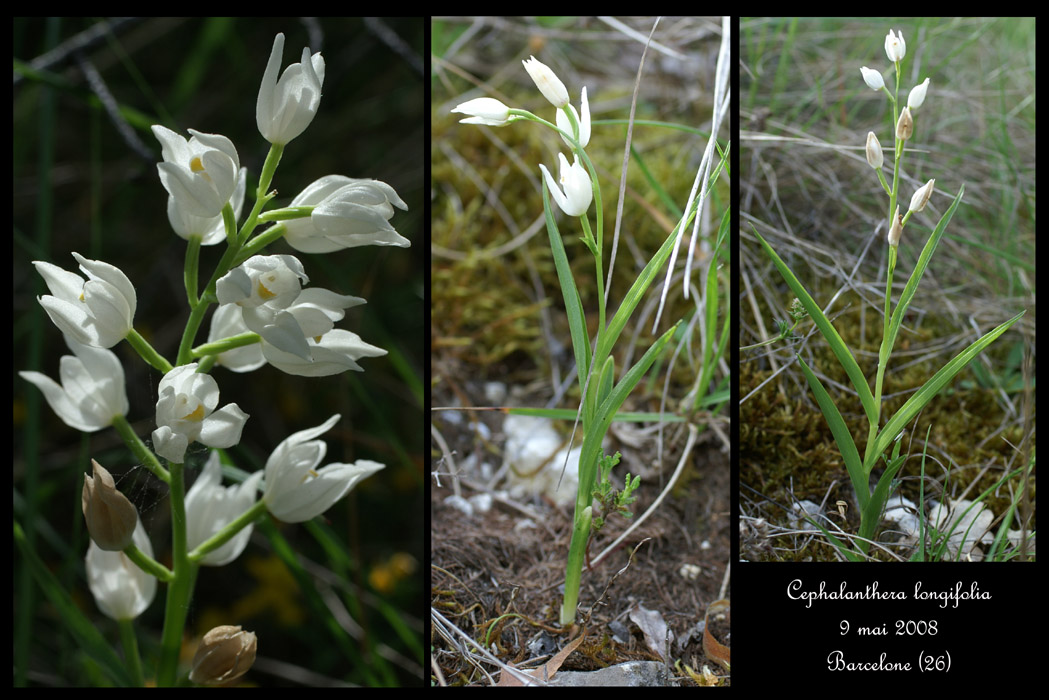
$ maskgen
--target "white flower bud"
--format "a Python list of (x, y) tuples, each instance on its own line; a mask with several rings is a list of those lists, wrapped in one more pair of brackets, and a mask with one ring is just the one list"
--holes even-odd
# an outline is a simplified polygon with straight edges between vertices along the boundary
[(922, 105), (925, 99), (930, 82), (930, 78), (926, 78), (923, 82), (913, 88), (908, 95), (907, 106), (911, 109), (917, 109)]
[(92, 458), (93, 476), (86, 476), (82, 492), (82, 507), (88, 529), (92, 539), (100, 549), (107, 551), (122, 551), (131, 544), (138, 519), (136, 507), (116, 488), (112, 475)]
[(913, 133), (913, 118), (909, 107), (905, 107), (901, 113), (896, 126), (896, 138), (902, 141), (910, 139)]
[(195, 654), (189, 678), (194, 683), (213, 686), (225, 684), (244, 675), (254, 663), (257, 647), (257, 639), (254, 633), (242, 631), (240, 626), (223, 625), (214, 628), (205, 634)]
[(927, 183), (915, 192), (910, 201), (909, 210), (913, 212), (919, 212), (923, 210), (929, 200), (934, 189), (935, 179), (930, 179)]
[(469, 118), (460, 120), (460, 123), (494, 126), (504, 126), (510, 122), (509, 107), (494, 98), (483, 97), (474, 99), (458, 105), (451, 112), (469, 115)]
[(884, 86), (884, 81), (881, 73), (863, 66), (861, 69), (862, 76), (867, 86), (874, 90), (881, 90)]
[(894, 247), (898, 246), (902, 233), (902, 219), (899, 210), (899, 206), (897, 206), (888, 235), (888, 244)]
[(549, 67), (531, 56), (529, 60), (523, 61), (523, 65), (546, 99), (556, 107), (561, 108), (569, 104), (569, 94), (565, 86)]
[(883, 153), (879, 141), (873, 131), (869, 131), (866, 143), (866, 158), (868, 163), (872, 168), (877, 169), (881, 167), (883, 163)]

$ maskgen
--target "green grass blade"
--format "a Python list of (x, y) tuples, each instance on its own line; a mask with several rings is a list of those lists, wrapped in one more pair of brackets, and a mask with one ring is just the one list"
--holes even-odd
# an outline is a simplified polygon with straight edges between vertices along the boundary
[[(896, 459), (886, 470), (877, 483), (874, 490), (869, 499), (867, 505), (862, 507), (861, 516), (860, 536), (867, 540), (872, 540), (876, 529), (880, 521), (882, 511), (891, 492), (892, 481), (902, 467), (906, 460), (906, 456)], [(866, 543), (861, 541), (860, 548), (864, 548)]]
[(896, 307), (892, 313), (890, 321), (887, 347), (890, 353), (893, 346), (906, 311), (913, 298), (919, 283), (940, 240), (948, 223), (961, 200), (965, 189), (963, 184), (953, 202), (940, 220), (921, 253)]
[(548, 187), (543, 177), (543, 196), (545, 219), (553, 257), (565, 304), (573, 347), (578, 369), (578, 375), (583, 382), (589, 373), (590, 345), (582, 304), (564, 247), (551, 207)]
[(753, 231), (787, 284), (801, 302), (843, 367), (857, 392), (869, 422), (875, 425), (878, 421), (878, 413), (871, 390), (854, 357), (830, 321), (790, 269), (758, 232), (752, 227)]
[(597, 458), (601, 448), (601, 443), (616, 413), (656, 359), (662, 352), (678, 328), (677, 323), (656, 340), (648, 350), (626, 373), (604, 401), (598, 406), (593, 424), (585, 433), (580, 459), (580, 483), (577, 501), (577, 505), (590, 505), (594, 482), (596, 474)]
[[(490, 409), (494, 410), (501, 410), (510, 415), (521, 415), (543, 417), (555, 420), (575, 420), (578, 411), (574, 409), (553, 409), (526, 407), (508, 407), (504, 409)], [(612, 420), (616, 422), (653, 422), (676, 423), (685, 422), (685, 417), (674, 414), (654, 412), (634, 412), (627, 411), (617, 413)], [(722, 392), (715, 397), (723, 401), (728, 397), (728, 392)]]
[(658, 251), (653, 256), (632, 285), (604, 332), (600, 334), (595, 356), (595, 363), (599, 365), (603, 364), (605, 358), (609, 356), (614, 345), (634, 310), (641, 300), (658, 272), (669, 257), (675, 245), (677, 228), (675, 227)]
[(839, 411), (820, 381), (799, 355), (798, 361), (805, 375), (828, 424), (844, 461), (858, 499), (861, 510), (866, 509), (869, 492), (869, 487), (859, 454), (852, 436)]
[(82, 652), (96, 662), (113, 682), (126, 687), (133, 685), (132, 677), (119, 657), (91, 620), (81, 612), (77, 604), (65, 589), (64, 585), (59, 581), (27, 543), (25, 534), (19, 522), (15, 520), (13, 525), (14, 529), (14, 539), (25, 562), (35, 578), (40, 588), (54, 607), (62, 622), (65, 630), (75, 638)]
[(875, 439), (874, 447), (869, 453), (869, 463), (864, 464), (864, 470), (868, 475), (879, 455), (883, 453), (893, 439), (917, 414), (934, 397), (978, 354), (1001, 335), (1025, 314), (1024, 310), (1011, 319), (992, 330), (975, 342), (949, 362), (927, 381), (897, 412), (885, 425)]

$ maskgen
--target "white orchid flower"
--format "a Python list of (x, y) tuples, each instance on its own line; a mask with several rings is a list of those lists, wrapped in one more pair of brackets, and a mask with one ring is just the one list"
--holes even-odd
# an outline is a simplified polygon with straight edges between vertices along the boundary
[(162, 146), (162, 161), (157, 166), (162, 184), (169, 194), (177, 200), (180, 208), (188, 214), (199, 217), (210, 218), (219, 215), (234, 193), (240, 168), (239, 156), (232, 142), (227, 137), (216, 134), (207, 134), (190, 129), (191, 139), (187, 139), (175, 132), (160, 125), (153, 125), (152, 131)]
[(551, 195), (560, 208), (567, 214), (571, 216), (583, 216), (589, 208), (593, 195), (591, 181), (589, 175), (576, 156), (571, 167), (563, 154), (559, 153), (560, 173), (560, 186), (556, 183), (544, 165), (539, 165), (549, 187)]
[(308, 362), (293, 354), (284, 351), (266, 342), (262, 342), (262, 352), (268, 363), (285, 373), (300, 376), (328, 376), (349, 370), (364, 371), (356, 361), (364, 357), (378, 357), (386, 355), (387, 351), (364, 342), (357, 334), (341, 329), (333, 329), (319, 338), (307, 337), (311, 358)]
[(75, 356), (65, 355), (60, 358), (60, 375), (61, 385), (42, 373), (29, 371), (20, 371), (19, 375), (39, 388), (52, 409), (64, 423), (75, 429), (85, 432), (94, 432), (111, 425), (115, 416), (126, 415), (129, 409), (123, 368), (117, 356), (109, 350), (92, 347), (79, 343), (66, 334), (65, 341)]
[[(240, 307), (235, 304), (220, 304), (212, 314), (208, 336), (208, 342), (212, 343), (251, 331), (244, 323)], [(216, 363), (238, 373), (250, 372), (265, 365), (266, 361), (262, 353), (262, 348), (258, 342), (224, 351), (218, 355)]]
[(33, 261), (34, 265), (45, 281), (51, 294), (39, 297), (38, 301), (58, 328), (77, 342), (94, 347), (109, 348), (123, 340), (132, 329), (137, 300), (135, 288), (121, 270), (105, 262), (86, 259), (74, 251), (73, 255), (87, 279), (47, 262)]
[(885, 39), (885, 48), (886, 54), (890, 62), (895, 63), (902, 60), (906, 54), (906, 44), (902, 35), (902, 31), (897, 34), (890, 30)]
[[(134, 619), (145, 611), (154, 600), (158, 580), (141, 569), (121, 552), (101, 550), (92, 539), (85, 560), (85, 566), (89, 587), (97, 605), (104, 614), (115, 620)], [(134, 545), (148, 557), (153, 558), (153, 548), (140, 518), (133, 534)]]
[(241, 309), (243, 320), (247, 328), (263, 337), (266, 341), (305, 360), (309, 360), (310, 356), (304, 333), (295, 320), (286, 310), (300, 294), (302, 283), (309, 281), (300, 261), (292, 255), (275, 255), (270, 256), (253, 256), (218, 280), (216, 287), (217, 298), (220, 304), (237, 304)]
[[(256, 501), (256, 494), (263, 475), (261, 471), (254, 473), (240, 484), (223, 488), (219, 453), (213, 450), (202, 471), (187, 494), (185, 502), (187, 521), (187, 549), (193, 550), (215, 535), (224, 527), (247, 511)], [(254, 526), (249, 524), (222, 546), (206, 554), (201, 560), (201, 564), (212, 566), (222, 566), (235, 560), (247, 546)]]
[[(168, 195), (167, 214), (170, 225), (176, 234), (186, 240), (196, 237), (201, 238), (201, 245), (206, 246), (214, 245), (227, 241), (224, 221), (221, 213), (212, 217), (201, 217), (188, 213), (174, 196)], [(247, 176), (247, 168), (242, 167), (239, 172), (230, 202), (234, 215), (234, 221), (239, 219), (243, 206)]]
[(295, 197), (289, 206), (315, 206), (310, 217), (285, 221), (286, 232), (283, 238), (296, 250), (309, 253), (324, 253), (347, 248), (369, 245), (409, 247), (411, 242), (399, 234), (389, 222), (394, 213), (394, 207), (407, 211), (407, 206), (390, 184), (370, 179), (356, 179), (338, 175), (327, 175), (313, 182)]
[(383, 464), (369, 460), (359, 460), (353, 464), (333, 463), (317, 470), (326, 453), (326, 443), (313, 439), (332, 428), (341, 417), (337, 413), (322, 425), (293, 434), (278, 445), (267, 461), (265, 468), (265, 493), (263, 497), (269, 510), (276, 518), (289, 523), (309, 520), (325, 511), (349, 492), (359, 481), (384, 468)]
[[(591, 121), (586, 89), (584, 85), (581, 94), (581, 107), (579, 113), (571, 103), (556, 112), (556, 123), (559, 129), (567, 133), (575, 135), (580, 146), (584, 148), (588, 145), (591, 133)], [(578, 125), (578, 132), (574, 131), (565, 110), (571, 110)], [(571, 147), (574, 145), (562, 135), (562, 140)]]
[(460, 120), (460, 123), (494, 126), (503, 126), (509, 124), (512, 120), (509, 113), (510, 108), (500, 101), (493, 98), (482, 97), (467, 101), (458, 105), (450, 111), (454, 113), (468, 114), (468, 118)]
[(275, 37), (258, 96), (256, 113), (258, 129), (265, 139), (274, 145), (285, 145), (304, 131), (313, 120), (319, 106), (325, 71), (324, 59), (319, 52), (311, 55), (309, 47), (302, 49), (301, 62), (289, 65), (278, 79), (284, 44), (284, 35), (280, 33)]
[(249, 416), (235, 404), (229, 404), (216, 411), (219, 399), (219, 390), (216, 380), (209, 375), (196, 372), (198, 365), (193, 363), (172, 368), (161, 380), (158, 388), (159, 398), (156, 405), (156, 421), (158, 428), (152, 434), (155, 452), (171, 462), (182, 463), (189, 444), (196, 441), (211, 447), (227, 448), (239, 443), (244, 424)]

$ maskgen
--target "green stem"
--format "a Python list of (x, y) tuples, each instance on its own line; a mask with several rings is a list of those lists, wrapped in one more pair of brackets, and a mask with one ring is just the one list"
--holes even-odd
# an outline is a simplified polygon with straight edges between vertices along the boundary
[(136, 331), (132, 327), (125, 339), (148, 364), (162, 372), (166, 373), (172, 369), (172, 365), (161, 355)]
[(145, 572), (164, 582), (169, 582), (173, 577), (173, 573), (161, 564), (150, 557), (137, 548), (133, 543), (122, 551), (129, 559)]
[(578, 511), (578, 502), (566, 571), (565, 594), (560, 614), (560, 624), (564, 626), (574, 623), (576, 614), (581, 577), (582, 567), (587, 541), (589, 537), (592, 518), (592, 508), (588, 506)]
[(144, 682), (137, 640), (134, 630), (134, 624), (133, 619), (121, 619), (118, 623), (122, 645), (124, 649), (127, 668), (135, 687), (144, 687)]
[(161, 653), (157, 676), (157, 687), (170, 687), (175, 684), (178, 673), (178, 664), (186, 618), (195, 582), (198, 566), (189, 560), (187, 553), (184, 472), (184, 464), (171, 464), (170, 496), (172, 536), (172, 563), (173, 579), (169, 582), (165, 611), (165, 619), (162, 636)]
[(112, 424), (121, 436), (127, 446), (141, 463), (163, 482), (170, 483), (170, 474), (160, 463), (155, 454), (142, 442), (123, 415), (115, 415)]
[(225, 338), (218, 341), (203, 344), (192, 349), (191, 353), (194, 358), (199, 358), (206, 355), (217, 355), (236, 348), (259, 343), (261, 338), (257, 333), (247, 332), (238, 335)]
[(278, 223), (264, 231), (247, 242), (240, 250), (233, 263), (234, 266), (239, 265), (249, 258), (259, 253), (264, 248), (284, 235), (287, 229), (283, 223)]
[(200, 236), (194, 236), (189, 239), (187, 247), (184, 268), (184, 283), (187, 294), (187, 298), (190, 308), (193, 308), (199, 301), (197, 294), (199, 259), (199, 254), (202, 240)]
[(253, 523), (266, 512), (267, 507), (265, 502), (260, 499), (250, 508), (188, 554), (189, 561), (199, 563), (205, 555), (219, 548), (231, 539), (245, 527)]

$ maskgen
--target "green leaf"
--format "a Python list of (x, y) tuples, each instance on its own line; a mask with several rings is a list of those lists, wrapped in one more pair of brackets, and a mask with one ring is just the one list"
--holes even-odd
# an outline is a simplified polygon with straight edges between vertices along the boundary
[(830, 321), (790, 269), (752, 225), (753, 231), (787, 284), (802, 304), (828, 343), (832, 351), (842, 365), (856, 390), (870, 424), (878, 424), (878, 411), (870, 388), (854, 357)]
[(863, 471), (861, 460), (853, 438), (838, 409), (818, 378), (799, 355), (798, 361), (805, 375), (828, 424), (842, 456), (858, 499), (861, 510), (865, 509), (869, 495), (869, 487), (866, 476)]
[[(581, 498), (588, 498), (593, 489), (593, 483), (596, 471), (596, 461), (601, 448), (601, 443), (610, 426), (611, 421), (627, 398), (655, 360), (662, 352), (680, 324), (676, 324), (663, 334), (627, 372), (602, 403), (598, 406), (593, 423), (585, 432), (579, 463), (580, 480), (579, 493)], [(577, 510), (581, 502), (577, 501)]]
[[(861, 537), (868, 540), (872, 539), (875, 531), (880, 521), (882, 511), (890, 494), (892, 482), (896, 475), (902, 467), (906, 460), (906, 456), (896, 458), (882, 475), (875, 487), (866, 506), (861, 506), (861, 523), (859, 533)], [(860, 540), (859, 545), (862, 551), (866, 551), (867, 543)]]
[(904, 316), (908, 307), (912, 300), (919, 283), (940, 240), (947, 225), (960, 202), (965, 189), (963, 184), (955, 199), (937, 225), (921, 253), (896, 307), (892, 313), (889, 326), (888, 340), (885, 346), (890, 353), (892, 349)]
[(543, 196), (545, 219), (553, 257), (565, 304), (573, 347), (578, 369), (578, 376), (582, 379), (588, 376), (589, 370), (590, 345), (583, 308), (561, 237), (551, 207), (548, 186), (543, 178)]
[(609, 356), (614, 345), (634, 310), (651, 284), (655, 276), (669, 257), (675, 246), (677, 227), (675, 227), (658, 251), (653, 256), (634, 282), (605, 330), (599, 336), (595, 357), (595, 364), (599, 365), (603, 364), (605, 358)]
[(1026, 311), (1022, 311), (1011, 319), (992, 330), (975, 342), (949, 362), (928, 380), (897, 412), (885, 425), (875, 439), (874, 446), (868, 453), (869, 462), (864, 464), (864, 472), (869, 474), (876, 460), (887, 448), (894, 438), (922, 409), (934, 397), (973, 359), (1024, 315)]

